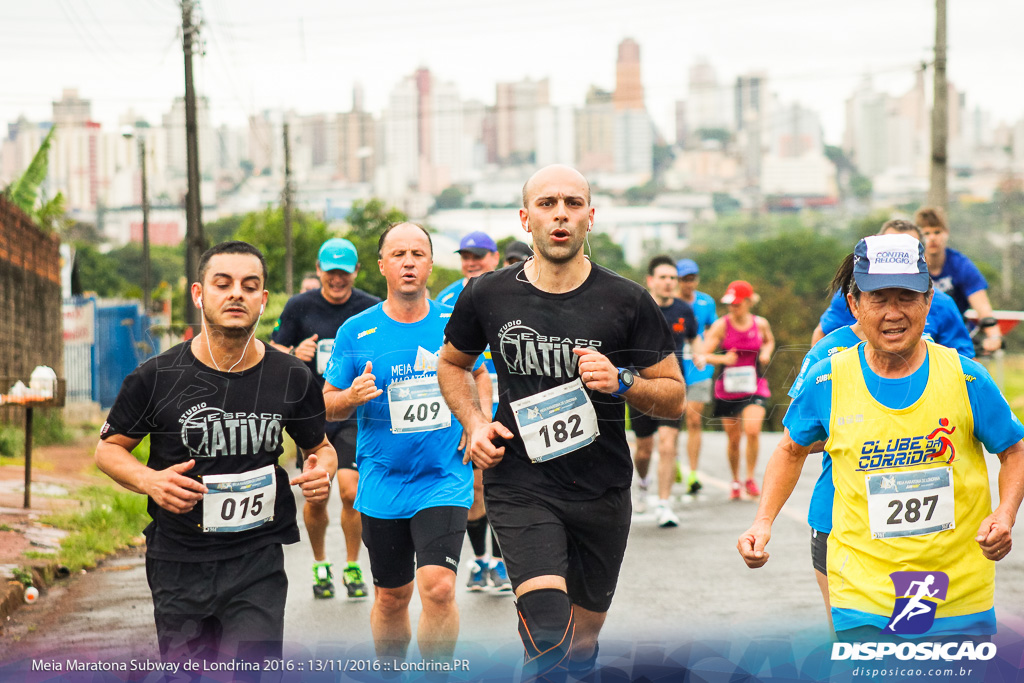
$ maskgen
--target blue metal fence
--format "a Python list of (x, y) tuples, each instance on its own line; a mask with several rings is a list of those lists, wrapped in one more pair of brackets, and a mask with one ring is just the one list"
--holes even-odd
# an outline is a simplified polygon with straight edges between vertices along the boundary
[(140, 313), (137, 304), (105, 306), (101, 305), (96, 309), (95, 343), (93, 347), (93, 399), (105, 409), (113, 405), (125, 377), (140, 363), (156, 353), (157, 345), (148, 332), (149, 324), (148, 318)]

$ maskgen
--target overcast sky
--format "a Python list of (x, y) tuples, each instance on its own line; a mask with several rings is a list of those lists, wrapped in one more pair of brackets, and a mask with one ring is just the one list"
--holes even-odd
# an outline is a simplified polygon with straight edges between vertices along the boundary
[[(659, 125), (670, 125), (673, 101), (686, 98), (689, 67), (700, 57), (711, 61), (724, 85), (741, 73), (761, 69), (784, 102), (799, 102), (821, 113), (827, 141), (838, 144), (842, 134), (844, 102), (865, 74), (872, 74), (877, 88), (896, 94), (912, 86), (914, 70), (933, 57), (934, 4), (933, 0), (864, 0), (843, 3), (819, 0), (279, 0), (203, 0), (199, 10), (205, 55), (195, 61), (197, 90), (210, 99), (214, 123), (244, 124), (247, 116), (264, 109), (289, 108), (304, 113), (346, 111), (350, 106), (353, 83), (364, 85), (367, 109), (379, 113), (397, 80), (424, 65), (440, 79), (456, 82), (463, 97), (494, 103), (494, 82), (549, 77), (555, 104), (580, 104), (589, 85), (614, 88), (616, 45), (626, 36), (639, 42), (647, 104)], [(50, 120), (52, 103), (65, 87), (74, 87), (93, 104), (93, 117), (109, 127), (129, 108), (156, 123), (183, 89), (179, 2), (171, 0), (0, 0), (0, 122), (10, 122), (22, 114), (33, 120)], [(1024, 3), (1019, 0), (949, 0), (949, 78), (967, 97), (968, 106), (989, 110), (997, 121), (1015, 122), (1024, 116)]]

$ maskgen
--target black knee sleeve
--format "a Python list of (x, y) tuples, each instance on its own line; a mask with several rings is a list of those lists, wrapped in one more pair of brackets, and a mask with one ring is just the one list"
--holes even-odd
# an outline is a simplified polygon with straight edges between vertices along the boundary
[(467, 521), (467, 526), (466, 533), (470, 541), (473, 551), (476, 556), (481, 557), (486, 554), (486, 543), (487, 523), (486, 516), (479, 519)]
[(564, 591), (556, 589), (540, 589), (523, 594), (516, 603), (519, 620), (519, 630), (526, 652), (523, 674), (523, 681), (541, 680), (548, 681), (564, 680), (574, 631), (573, 613), (570, 598)]

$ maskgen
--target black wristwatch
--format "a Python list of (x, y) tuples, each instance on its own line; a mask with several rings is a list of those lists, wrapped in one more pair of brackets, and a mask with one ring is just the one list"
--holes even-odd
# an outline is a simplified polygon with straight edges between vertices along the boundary
[(612, 395), (617, 397), (627, 392), (633, 386), (635, 379), (634, 373), (629, 369), (620, 367), (618, 370), (618, 377), (619, 385), (617, 391)]

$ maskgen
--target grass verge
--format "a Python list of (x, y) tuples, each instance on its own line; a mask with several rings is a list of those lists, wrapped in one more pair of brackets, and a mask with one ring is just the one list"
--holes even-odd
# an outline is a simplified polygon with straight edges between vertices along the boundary
[(79, 489), (74, 496), (83, 502), (86, 510), (67, 513), (57, 513), (45, 516), (40, 519), (43, 523), (71, 532), (61, 541), (61, 547), (56, 556), (36, 553), (25, 553), (28, 557), (54, 559), (72, 572), (76, 572), (83, 568), (93, 567), (100, 558), (126, 547), (139, 537), (150, 519), (146, 511), (147, 498), (139, 494), (107, 486), (89, 486)]

